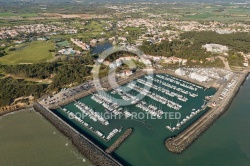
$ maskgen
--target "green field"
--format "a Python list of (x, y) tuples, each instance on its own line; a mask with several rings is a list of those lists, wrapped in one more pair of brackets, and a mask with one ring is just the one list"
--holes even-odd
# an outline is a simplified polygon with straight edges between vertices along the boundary
[(5, 56), (0, 58), (0, 63), (4, 64), (9, 65), (24, 63), (40, 63), (45, 62), (48, 60), (52, 59), (53, 57), (52, 53), (49, 52), (49, 50), (54, 48), (54, 43), (50, 41), (35, 41), (37, 42), (33, 42), (23, 49), (14, 51), (8, 52), (8, 55)]
[(15, 16), (15, 14), (10, 12), (2, 12), (4, 13), (0, 13), (0, 17), (6, 17)]
[(26, 14), (22, 14), (19, 16), (26, 17), (34, 17), (39, 16), (35, 13), (24, 13)]
[(233, 22), (250, 20), (250, 10), (246, 7), (239, 6), (235, 5), (223, 5), (209, 4), (205, 5), (197, 4), (192, 5), (192, 4), (188, 5), (184, 5), (178, 4), (178, 6), (173, 5), (172, 7), (161, 5), (163, 6), (156, 6), (154, 11), (153, 8), (149, 12), (156, 13), (165, 13), (166, 10), (170, 16), (166, 16), (166, 18), (170, 17), (171, 19), (172, 15), (173, 15), (177, 16), (183, 20), (207, 21), (212, 21), (229, 22)]
[(198, 20), (201, 19), (205, 19), (215, 16), (213, 14), (209, 13), (199, 13), (201, 14), (190, 15), (186, 17), (188, 18), (197, 20), (198, 18)]
[(34, 17), (38, 15), (35, 13), (21, 13), (23, 14), (19, 13), (5, 12), (1, 12), (0, 15), (0, 17), (9, 17), (14, 16), (29, 17)]
[(91, 21), (91, 22), (87, 24), (84, 26), (82, 27), (93, 32), (102, 32), (103, 30), (103, 28), (101, 27), (105, 26), (105, 24), (97, 22), (98, 21)]

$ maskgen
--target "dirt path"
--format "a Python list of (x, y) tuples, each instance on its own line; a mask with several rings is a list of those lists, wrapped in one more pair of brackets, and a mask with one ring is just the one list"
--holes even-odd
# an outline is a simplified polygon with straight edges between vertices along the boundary
[(46, 84), (49, 84), (53, 81), (50, 79), (45, 79), (31, 78), (22, 77), (11, 74), (5, 74), (5, 77), (4, 75), (3, 79), (6, 78), (10, 77), (14, 79), (24, 79), (25, 81), (34, 82)]
[(218, 56), (223, 62), (225, 66), (226, 71), (227, 70), (231, 70), (231, 69), (228, 62), (226, 58), (221, 56)]

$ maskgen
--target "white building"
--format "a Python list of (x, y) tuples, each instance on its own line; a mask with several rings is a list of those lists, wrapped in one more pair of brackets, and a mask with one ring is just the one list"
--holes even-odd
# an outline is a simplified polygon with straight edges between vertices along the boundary
[(58, 51), (59, 54), (68, 55), (75, 54), (76, 52), (77, 51), (73, 50), (73, 48), (69, 48), (65, 49), (62, 49)]
[(121, 66), (122, 65), (122, 61), (118, 60), (117, 60), (114, 62), (109, 64), (109, 67), (112, 69), (114, 69)]
[(210, 78), (206, 76), (205, 76), (195, 73), (190, 73), (189, 77), (194, 80), (196, 80), (200, 82), (205, 82)]
[(229, 51), (228, 47), (226, 46), (225, 46), (218, 44), (205, 44), (207, 45), (203, 45), (202, 48), (205, 48), (207, 51), (215, 53), (224, 53)]
[(249, 66), (248, 62), (243, 63), (244, 66), (247, 67)]
[(186, 75), (186, 72), (183, 70), (179, 68), (180, 69), (175, 70), (175, 74), (182, 76)]

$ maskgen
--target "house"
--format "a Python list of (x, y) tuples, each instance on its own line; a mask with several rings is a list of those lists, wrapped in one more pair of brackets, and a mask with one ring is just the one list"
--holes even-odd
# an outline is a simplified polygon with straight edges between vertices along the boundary
[(229, 51), (228, 47), (226, 46), (225, 46), (218, 44), (205, 44), (207, 45), (203, 45), (202, 48), (205, 48), (208, 52), (219, 53), (224, 53)]
[(182, 59), (182, 65), (186, 65), (188, 60), (186, 59)]
[(206, 58), (206, 60), (210, 62), (213, 61), (213, 58)]
[(122, 65), (122, 61), (121, 60), (117, 60), (114, 62), (109, 64), (109, 67), (112, 69), (114, 69)]
[(73, 48), (65, 48), (67, 49), (62, 49), (58, 51), (59, 54), (66, 55), (71, 55), (76, 53), (75, 49), (74, 51)]
[(125, 70), (124, 73), (125, 76), (129, 76), (133, 74), (131, 70)]

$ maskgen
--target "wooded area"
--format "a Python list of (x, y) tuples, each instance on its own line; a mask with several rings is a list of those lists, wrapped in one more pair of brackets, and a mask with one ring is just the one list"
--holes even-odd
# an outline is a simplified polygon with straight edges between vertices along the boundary
[(35, 95), (35, 97), (39, 97), (46, 92), (51, 91), (57, 90), (66, 85), (73, 83), (81, 83), (85, 81), (87, 76), (90, 76), (90, 72), (92, 68), (87, 66), (84, 64), (80, 63), (80, 61), (76, 63), (74, 61), (67, 63), (45, 63), (39, 64), (21, 65), (5, 66), (1, 66), (1, 69), (7, 74), (12, 74), (17, 76), (21, 76), (27, 78), (35, 78), (44, 79), (49, 78), (53, 81), (50, 86), (38, 83), (23, 81), (25, 80), (20, 80), (9, 78), (0, 79), (0, 105), (7, 105), (13, 102), (15, 98), (21, 97), (22, 96)]
[(0, 106), (3, 106), (11, 104), (14, 100), (16, 98), (23, 96), (27, 96), (32, 95), (37, 98), (41, 96), (45, 91), (45, 90), (47, 87), (47, 85), (36, 83), (27, 82), (22, 80), (18, 80), (11, 78), (6, 78), (4, 79), (0, 79)]

